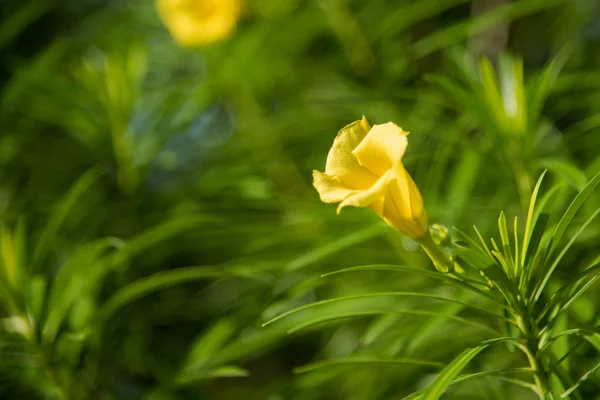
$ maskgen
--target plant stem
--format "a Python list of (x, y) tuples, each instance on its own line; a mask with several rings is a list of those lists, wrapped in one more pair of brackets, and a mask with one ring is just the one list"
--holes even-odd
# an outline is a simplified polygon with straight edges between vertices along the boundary
[(538, 329), (537, 325), (529, 309), (522, 304), (516, 318), (522, 337), (526, 340), (526, 345), (522, 347), (528, 359), (530, 366), (533, 371), (533, 374), (538, 396), (540, 400), (544, 400), (550, 391), (548, 376), (543, 364), (539, 348)]
[(453, 263), (449, 256), (435, 243), (430, 234), (428, 230), (425, 236), (415, 239), (421, 246), (432, 261), (437, 270), (441, 272), (447, 273), (448, 271), (453, 269)]

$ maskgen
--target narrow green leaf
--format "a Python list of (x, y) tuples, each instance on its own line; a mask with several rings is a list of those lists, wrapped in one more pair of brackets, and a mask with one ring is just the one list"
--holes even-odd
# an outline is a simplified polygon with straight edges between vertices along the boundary
[[(596, 274), (581, 287), (568, 297), (564, 305), (557, 310), (551, 317), (546, 327), (541, 331), (543, 332), (550, 329), (556, 322), (558, 317), (563, 313), (570, 307), (600, 278), (600, 274)], [(554, 301), (552, 305), (557, 305)]]
[(585, 381), (595, 372), (600, 368), (600, 362), (599, 362), (591, 369), (581, 376), (581, 377), (577, 382), (563, 393), (561, 395), (561, 399), (563, 399), (567, 398)]
[(441, 12), (461, 4), (469, 2), (466, 0), (446, 0), (440, 3), (438, 0), (423, 0), (415, 3), (406, 3), (401, 7), (390, 13), (382, 16), (382, 20), (372, 28), (372, 34), (375, 38), (379, 39), (383, 37), (390, 37), (421, 21), (423, 21), (432, 16), (437, 15)]
[(56, 210), (54, 210), (39, 238), (34, 249), (32, 264), (34, 272), (47, 255), (48, 250), (72, 207), (78, 202), (81, 197), (87, 190), (103, 173), (101, 166), (97, 166), (91, 168), (80, 177), (61, 201)]
[(494, 258), (493, 255), (490, 250), (482, 235), (479, 231), (475, 225), (473, 225), (473, 229), (474, 229), (485, 251), (492, 260)]
[(214, 369), (197, 371), (195, 375), (186, 376), (184, 380), (177, 380), (176, 382), (180, 385), (188, 384), (194, 381), (202, 380), (206, 379), (223, 378), (241, 377), (245, 377), (249, 376), (249, 372), (245, 369), (236, 366), (230, 365), (228, 366), (224, 366)]
[(444, 365), (439, 362), (419, 359), (403, 358), (399, 358), (395, 359), (391, 358), (363, 357), (352, 356), (352, 357), (324, 360), (295, 368), (292, 372), (299, 374), (308, 372), (325, 367), (334, 366), (354, 366), (358, 364), (383, 364), (416, 365), (436, 367), (441, 367)]
[(37, 325), (41, 319), (45, 302), (47, 283), (46, 278), (40, 275), (34, 275), (31, 279), (27, 293), (27, 307), (30, 320), (35, 321)]
[[(426, 270), (418, 268), (405, 266), (382, 264), (376, 264), (372, 265), (360, 266), (347, 268), (321, 275), (325, 277), (337, 274), (350, 272), (369, 271), (391, 271), (415, 273), (435, 279), (441, 280), (446, 282), (466, 289), (488, 298), (505, 307), (503, 302), (493, 297), (489, 294), (474, 286), (475, 282), (468, 283), (450, 275)], [(483, 284), (476, 282), (480, 285)]]
[[(555, 369), (557, 367), (564, 361), (569, 359), (573, 353), (579, 349), (584, 342), (585, 344), (585, 340), (580, 340), (567, 351), (556, 361), (548, 368), (548, 373), (552, 373)], [(568, 368), (565, 369), (568, 370)]]
[(105, 321), (122, 307), (131, 302), (150, 293), (165, 289), (172, 286), (191, 281), (200, 279), (229, 277), (236, 276), (249, 276), (237, 274), (224, 268), (203, 266), (191, 266), (157, 273), (137, 280), (121, 288), (111, 296), (101, 308), (99, 320)]
[(550, 170), (555, 174), (563, 178), (563, 180), (576, 189), (576, 190), (581, 191), (588, 182), (586, 175), (574, 165), (564, 160), (555, 157), (553, 158), (546, 158), (539, 161), (540, 165)]
[[(237, 326), (233, 319), (226, 318), (222, 318), (195, 339), (182, 366), (174, 379), (181, 384), (190, 382), (196, 380), (201, 376), (210, 375), (207, 377), (226, 376), (245, 376), (243, 375), (214, 375), (215, 371), (211, 364), (213, 357), (231, 337), (236, 330)], [(216, 371), (226, 371), (228, 367), (221, 367)]]
[(446, 297), (422, 293), (408, 292), (381, 292), (341, 297), (319, 301), (292, 309), (277, 316), (262, 324), (263, 327), (288, 316), (302, 311), (333, 303), (341, 302), (350, 300), (383, 297), (418, 297), (459, 304), (498, 319), (506, 320), (504, 316), (496, 314), (486, 309), (464, 302), (458, 300), (450, 299)]
[(535, 186), (530, 199), (529, 207), (526, 221), (524, 234), (523, 239), (523, 243), (521, 255), (521, 268), (525, 269), (527, 258), (527, 253), (530, 242), (533, 229), (535, 225), (534, 215), (536, 203), (539, 191), (547, 170), (545, 170), (540, 176)]
[(417, 57), (422, 57), (459, 42), (467, 37), (482, 31), (488, 30), (493, 27), (500, 24), (504, 24), (514, 19), (565, 3), (567, 0), (546, 0), (542, 2), (527, 0), (514, 1), (493, 9), (481, 15), (469, 18), (439, 30), (413, 44), (413, 49)]
[(529, 108), (530, 126), (534, 126), (540, 116), (543, 105), (546, 99), (552, 90), (559, 74), (572, 52), (573, 45), (565, 45), (544, 69), (540, 76), (535, 79), (531, 79), (526, 89), (527, 101)]
[(514, 246), (515, 261), (514, 262), (516, 270), (516, 276), (519, 276), (521, 272), (520, 266), (519, 251), (519, 247), (518, 222), (518, 218), (519, 217), (515, 216), (513, 223)]
[(554, 256), (554, 253), (562, 238), (568, 226), (581, 206), (600, 182), (600, 171), (590, 180), (586, 186), (582, 189), (569, 206), (567, 210), (559, 222), (553, 234), (547, 256), (547, 260)]
[[(494, 250), (490, 251), (491, 259), (487, 257), (487, 253), (480, 248), (477, 250), (463, 247), (456, 244), (458, 258), (464, 260), (466, 264), (480, 271), (489, 281), (491, 285), (495, 286), (510, 305), (512, 301), (511, 289), (513, 285), (507, 275), (507, 265), (502, 255), (498, 251)], [(472, 243), (475, 242), (471, 239), (467, 239)], [(461, 235), (465, 234), (457, 230)]]
[(481, 345), (476, 347), (467, 349), (457, 357), (447, 366), (442, 370), (438, 376), (425, 392), (423, 400), (438, 400), (445, 391), (452, 383), (456, 377), (476, 355), (489, 346), (487, 345)]
[[(536, 393), (536, 388), (534, 384), (517, 379), (505, 377), (499, 374), (520, 374), (524, 373), (529, 374), (533, 374), (532, 370), (525, 368), (517, 368), (513, 369), (485, 371), (469, 374), (463, 374), (452, 380), (451, 384), (449, 386), (465, 381), (472, 380), (484, 377), (491, 377), (526, 388)], [(402, 400), (422, 400), (428, 388), (424, 388), (415, 392), (408, 396), (403, 398)]]
[(74, 251), (69, 259), (62, 265), (50, 287), (47, 309), (48, 314), (43, 326), (43, 338), (46, 343), (53, 342), (68, 312), (74, 303), (84, 294), (93, 287), (98, 284), (97, 280), (105, 268), (98, 268), (98, 264), (105, 266), (102, 258), (108, 250), (120, 246), (120, 242), (113, 238), (105, 238), (90, 242)]
[(437, 312), (421, 310), (372, 310), (374, 311), (357, 312), (345, 313), (317, 318), (307, 321), (290, 328), (287, 332), (290, 334), (309, 327), (327, 322), (344, 319), (381, 315), (396, 314), (401, 315), (434, 316), (441, 317), (450, 320), (468, 325), (490, 332), (494, 334), (498, 334), (498, 331), (483, 324), (467, 319), (455, 316)]
[(505, 113), (510, 124), (512, 133), (520, 135), (524, 135), (527, 129), (527, 107), (523, 74), (523, 63), (522, 59), (513, 57), (512, 55), (506, 53), (501, 55), (499, 60), (500, 66), (499, 70), (500, 82)]
[(508, 232), (507, 223), (506, 217), (503, 211), (500, 214), (498, 221), (499, 232), (500, 234), (502, 246), (502, 252), (503, 258), (506, 262), (507, 266), (507, 271), (510, 275), (508, 276), (515, 276), (516, 271), (515, 264), (512, 253), (511, 248), (510, 237)]
[(591, 329), (577, 328), (576, 329), (572, 329), (561, 332), (557, 334), (548, 340), (540, 350), (543, 351), (547, 350), (557, 339), (568, 336), (577, 336), (582, 338), (588, 341), (588, 337), (593, 337), (599, 340), (600, 336), (600, 328)]
[(546, 285), (555, 269), (558, 265), (566, 253), (570, 248), (577, 238), (585, 229), (595, 218), (600, 212), (600, 206), (585, 222), (572, 237), (559, 254), (555, 257), (554, 261), (550, 266), (546, 272), (546, 273), (538, 285), (537, 290), (532, 301), (537, 302)]
[(148, 229), (127, 241), (127, 251), (128, 255), (138, 254), (147, 249), (159, 243), (187, 230), (197, 226), (201, 223), (218, 221), (215, 218), (202, 216), (179, 216), (157, 225)]
[(45, 14), (57, 4), (51, 0), (33, 0), (21, 3), (21, 7), (4, 17), (1, 25), (0, 26), (0, 49), (4, 48), (10, 41), (16, 37), (36, 20)]
[[(550, 310), (555, 309), (564, 301), (569, 301), (574, 297), (579, 297), (585, 290), (585, 288), (582, 292), (582, 288), (577, 289), (577, 287), (581, 282), (586, 281), (584, 285), (586, 289), (600, 277), (600, 265), (596, 265), (600, 262), (600, 256), (599, 259), (595, 260), (583, 271), (566, 283), (552, 296), (550, 300), (541, 312), (536, 320), (538, 324)], [(555, 313), (551, 314), (551, 318), (557, 314)]]
[(489, 108), (498, 126), (502, 127), (507, 125), (507, 118), (503, 99), (501, 95), (495, 70), (489, 59), (482, 57), (480, 59), (479, 68), (481, 83), (483, 87), (483, 94), (485, 98), (487, 107)]
[(185, 370), (198, 368), (209, 362), (211, 356), (217, 352), (236, 330), (237, 326), (232, 319), (222, 318), (211, 326), (204, 332), (195, 339), (188, 353), (185, 364), (183, 368)]
[(385, 232), (390, 228), (386, 225), (378, 224), (377, 225), (366, 228), (353, 233), (314, 249), (303, 255), (288, 262), (284, 267), (286, 271), (295, 271), (308, 265), (316, 263), (326, 257), (362, 242), (364, 242)]
[(523, 272), (519, 281), (519, 289), (523, 292), (533, 292), (535, 288), (532, 281), (532, 276), (534, 276), (534, 272), (537, 272), (545, 257), (547, 241), (543, 243), (542, 240), (544, 237), (549, 220), (549, 214), (543, 213), (537, 219), (535, 223), (535, 227), (529, 241), (529, 246), (527, 250), (528, 261), (525, 265)]
[(477, 242), (464, 232), (457, 228), (453, 227), (454, 230), (467, 242), (473, 246), (473, 248), (478, 250), (488, 256), (492, 262), (496, 262), (496, 261), (485, 241), (475, 226), (472, 226), (478, 235), (481, 242), (481, 247)]

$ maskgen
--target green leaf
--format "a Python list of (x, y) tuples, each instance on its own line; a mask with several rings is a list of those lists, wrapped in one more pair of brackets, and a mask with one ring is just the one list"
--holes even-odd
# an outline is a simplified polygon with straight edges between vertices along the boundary
[(193, 376), (186, 377), (186, 381), (176, 382), (179, 384), (186, 384), (194, 381), (201, 380), (219, 378), (245, 377), (249, 376), (249, 371), (245, 369), (236, 366), (230, 365), (228, 366), (224, 366), (214, 369), (209, 370), (199, 371)]
[(514, 19), (565, 3), (568, 0), (548, 0), (542, 1), (521, 0), (519, 1), (507, 3), (478, 16), (471, 17), (467, 19), (438, 30), (413, 44), (413, 50), (417, 57), (423, 57), (434, 52), (450, 46), (472, 35), (489, 29), (497, 25), (506, 23)]
[(499, 62), (500, 66), (499, 71), (501, 89), (504, 109), (512, 134), (520, 135), (524, 135), (527, 130), (527, 107), (523, 74), (523, 63), (522, 59), (513, 57), (511, 54), (500, 54)]
[(424, 0), (414, 3), (404, 3), (403, 7), (397, 8), (392, 12), (383, 16), (382, 20), (372, 27), (373, 35), (377, 39), (386, 37), (390, 37), (401, 32), (410, 26), (425, 20), (446, 10), (469, 1), (467, 0), (446, 0), (440, 3), (438, 0)]
[(0, 49), (4, 48), (12, 39), (16, 37), (36, 20), (45, 14), (55, 6), (55, 2), (51, 0), (32, 0), (27, 2), (19, 3), (22, 5), (16, 11), (8, 15), (8, 18), (4, 18), (0, 27)]
[(56, 209), (51, 215), (35, 246), (33, 254), (32, 265), (34, 272), (44, 260), (53, 241), (73, 206), (79, 201), (81, 197), (88, 189), (103, 173), (101, 166), (96, 166), (91, 168), (79, 178), (62, 200)]
[(566, 253), (570, 248), (577, 238), (585, 229), (595, 218), (600, 212), (600, 206), (585, 222), (572, 237), (562, 250), (554, 259), (554, 261), (547, 270), (545, 275), (540, 282), (537, 287), (537, 291), (534, 296), (533, 301), (536, 303), (555, 269)]
[(553, 234), (547, 256), (547, 260), (554, 257), (554, 253), (562, 238), (568, 226), (581, 206), (600, 182), (600, 171), (592, 178), (586, 186), (582, 189), (569, 206), (559, 222)]
[(341, 297), (324, 300), (298, 307), (283, 313), (262, 324), (263, 327), (268, 325), (278, 320), (299, 312), (307, 310), (329, 304), (358, 299), (364, 299), (382, 297), (418, 297), (459, 304), (495, 318), (505, 320), (504, 316), (496, 314), (486, 309), (472, 305), (462, 301), (451, 299), (446, 297), (422, 293), (408, 292), (382, 292), (380, 293), (372, 293)]
[(550, 170), (555, 174), (561, 177), (566, 182), (580, 192), (588, 182), (586, 175), (574, 165), (564, 160), (555, 157), (553, 158), (546, 158), (539, 161), (540, 165)]
[(567, 398), (585, 381), (595, 372), (599, 369), (600, 369), (600, 362), (598, 362), (595, 366), (582, 375), (580, 379), (572, 386), (565, 391), (565, 392), (561, 394), (561, 399), (563, 399)]
[(543, 105), (548, 96), (552, 90), (559, 74), (572, 52), (572, 45), (567, 45), (559, 51), (556, 57), (551, 60), (540, 75), (534, 79), (530, 79), (526, 89), (527, 103), (529, 107), (529, 118), (530, 116), (529, 126), (534, 126), (540, 116)]
[(334, 366), (354, 366), (358, 364), (384, 364), (415, 365), (437, 367), (441, 367), (444, 365), (439, 362), (419, 359), (401, 358), (394, 359), (373, 357), (364, 357), (352, 356), (352, 357), (324, 360), (298, 367), (293, 370), (294, 373), (304, 373), (325, 367)]
[(137, 280), (123, 287), (116, 292), (105, 302), (100, 311), (99, 321), (101, 323), (109, 318), (117, 311), (124, 306), (139, 298), (151, 293), (161, 290), (183, 283), (201, 279), (230, 277), (237, 276), (252, 277), (249, 275), (231, 271), (226, 268), (203, 266), (191, 266), (157, 273)]
[[(549, 311), (557, 308), (563, 301), (568, 302), (574, 301), (600, 277), (600, 265), (596, 265), (600, 263), (600, 259), (596, 259), (583, 271), (566, 283), (552, 296), (550, 300), (541, 312), (536, 320), (538, 324)], [(578, 286), (581, 282), (585, 282), (584, 286), (578, 288)], [(557, 315), (556, 311), (549, 317), (551, 318)]]
[(494, 68), (489, 60), (484, 57), (480, 57), (479, 68), (481, 82), (483, 89), (483, 94), (488, 108), (491, 112), (495, 121), (499, 127), (505, 127), (507, 124), (505, 105), (499, 89), (498, 82)]
[(487, 344), (467, 349), (452, 361), (448, 366), (443, 369), (435, 380), (427, 389), (422, 400), (438, 400), (445, 391), (453, 382), (455, 378), (466, 366), (473, 358), (488, 346)]
[(292, 260), (285, 265), (285, 270), (289, 272), (295, 271), (311, 264), (316, 263), (324, 258), (333, 254), (382, 234), (389, 230), (389, 226), (381, 224), (377, 224), (377, 225), (366, 228), (327, 243), (306, 253), (299, 257)]
[(197, 226), (201, 223), (212, 222), (218, 221), (214, 217), (196, 216), (188, 215), (175, 217), (165, 222), (160, 223), (148, 229), (127, 241), (127, 251), (128, 255), (138, 254), (149, 248), (161, 242), (171, 238), (187, 230)]
[(543, 212), (537, 219), (535, 223), (535, 227), (529, 241), (529, 245), (527, 249), (528, 262), (526, 264), (519, 282), (519, 289), (525, 292), (529, 291), (533, 292), (535, 288), (531, 278), (539, 268), (545, 258), (545, 256), (547, 241), (543, 242), (544, 237), (549, 220), (549, 214)]
[(73, 252), (71, 256), (62, 266), (51, 285), (48, 302), (48, 314), (43, 327), (43, 338), (46, 343), (52, 342), (56, 337), (63, 321), (71, 307), (82, 295), (97, 285), (99, 279), (107, 269), (103, 257), (106, 251), (120, 245), (119, 241), (113, 238), (103, 238), (86, 244)]
[(502, 246), (502, 254), (507, 264), (507, 273), (511, 276), (515, 276), (517, 272), (511, 249), (510, 237), (508, 231), (507, 226), (507, 222), (506, 217), (503, 211), (500, 214), (498, 221), (499, 232), (500, 234)]
[(528, 248), (531, 240), (532, 232), (536, 222), (534, 219), (534, 215), (537, 198), (539, 191), (545, 175), (547, 171), (545, 170), (540, 176), (532, 193), (530, 200), (528, 212), (526, 222), (521, 255), (521, 266), (524, 271), (526, 265)]
[[(513, 369), (493, 370), (461, 375), (452, 380), (449, 386), (465, 381), (476, 379), (483, 377), (493, 377), (513, 384), (527, 388), (536, 393), (536, 388), (534, 384), (516, 379), (506, 378), (500, 374), (533, 374), (532, 370), (528, 368), (515, 368)], [(428, 388), (424, 388), (402, 399), (404, 400), (422, 400)]]
[(573, 336), (577, 336), (589, 341), (594, 346), (594, 342), (600, 339), (600, 329), (598, 328), (587, 329), (581, 328), (576, 329), (572, 329), (561, 332), (549, 339), (547, 341), (540, 350), (545, 351), (555, 342), (559, 339), (564, 337)]
[[(388, 271), (407, 272), (414, 273), (435, 279), (441, 280), (448, 283), (458, 286), (479, 294), (496, 302), (504, 307), (504, 303), (496, 299), (489, 294), (471, 284), (466, 281), (459, 280), (461, 279), (450, 275), (407, 266), (392, 265), (386, 264), (375, 264), (373, 265), (367, 265), (347, 268), (321, 275), (324, 277), (342, 273), (365, 271)], [(478, 284), (482, 285), (481, 283), (477, 282)]]
[(440, 317), (474, 327), (494, 334), (498, 334), (498, 331), (483, 324), (464, 318), (438, 312), (419, 310), (378, 310), (343, 313), (335, 315), (328, 315), (323, 317), (315, 318), (297, 325), (291, 328), (286, 331), (290, 334), (309, 327), (327, 322), (344, 319), (375, 316), (380, 315), (405, 315), (428, 316)]
[[(490, 259), (486, 252), (479, 246), (477, 250), (456, 245), (457, 251), (457, 256), (472, 267), (480, 271), (500, 292), (508, 303), (511, 304), (513, 298), (511, 289), (513, 285), (507, 276), (507, 271), (508, 267), (502, 255), (495, 250), (491, 250), (491, 255), (496, 259)], [(470, 243), (477, 245), (474, 240), (468, 239)], [(457, 230), (462, 235), (467, 236), (463, 233)]]
[(37, 323), (41, 320), (44, 304), (45, 306), (45, 298), (47, 285), (47, 281), (44, 276), (38, 275), (34, 275), (29, 283), (29, 289), (27, 292), (28, 296), (27, 303), (28, 313), (30, 314), (30, 318)]
[(210, 327), (204, 332), (194, 341), (183, 365), (175, 380), (180, 383), (185, 383), (196, 379), (199, 373), (210, 364), (211, 358), (227, 341), (236, 331), (237, 325), (233, 319), (226, 318), (222, 318)]

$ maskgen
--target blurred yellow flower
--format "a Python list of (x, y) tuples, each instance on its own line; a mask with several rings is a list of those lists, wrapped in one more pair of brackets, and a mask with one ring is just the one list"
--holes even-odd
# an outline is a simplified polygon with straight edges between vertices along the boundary
[(157, 8), (161, 18), (173, 37), (179, 45), (187, 47), (206, 45), (224, 38), (233, 30), (240, 16), (242, 7), (242, 0), (157, 0)]
[(364, 116), (360, 121), (353, 122), (342, 129), (338, 134), (328, 155), (325, 172), (313, 171), (314, 185), (320, 194), (321, 200), (327, 203), (340, 203), (337, 210), (339, 215), (340, 210), (347, 206), (368, 207), (375, 211), (387, 224), (404, 234), (420, 242), (430, 239), (427, 216), (421, 195), (416, 185), (403, 166), (401, 161), (407, 146), (407, 137), (408, 133), (392, 122), (371, 127)]

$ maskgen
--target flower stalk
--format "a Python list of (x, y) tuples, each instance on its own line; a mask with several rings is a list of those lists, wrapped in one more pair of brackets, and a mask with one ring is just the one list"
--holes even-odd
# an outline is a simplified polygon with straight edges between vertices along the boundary
[(429, 232), (421, 238), (414, 238), (421, 246), (432, 261), (437, 270), (444, 273), (449, 273), (447, 272), (452, 271), (454, 262), (435, 242)]

